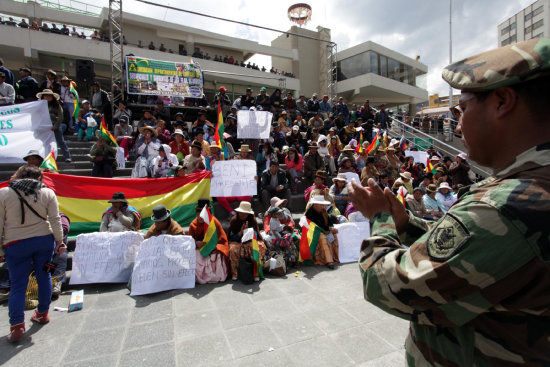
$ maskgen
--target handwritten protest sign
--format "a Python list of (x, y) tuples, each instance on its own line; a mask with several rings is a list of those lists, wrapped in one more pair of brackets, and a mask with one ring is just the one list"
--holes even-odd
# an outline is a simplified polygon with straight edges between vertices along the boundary
[(210, 197), (223, 197), (246, 196), (252, 196), (257, 194), (257, 183), (254, 177), (258, 174), (255, 161), (249, 160), (230, 160), (228, 161), (217, 161), (212, 168), (212, 173), (210, 193)]
[(360, 184), (360, 178), (358, 174), (354, 172), (347, 172), (343, 173), (345, 174), (347, 179), (347, 183), (350, 183), (353, 179), (357, 180), (355, 181)]
[(193, 238), (189, 236), (180, 236), (162, 235), (147, 239), (141, 245), (136, 258), (132, 275), (131, 296), (147, 294), (174, 289), (179, 289), (194, 288), (195, 284), (195, 271), (196, 265), (195, 252), (195, 242)]
[(237, 124), (237, 137), (240, 139), (268, 139), (270, 135), (271, 122), (273, 117), (273, 113), (266, 111), (258, 111), (241, 110), (237, 112), (238, 123)]
[(427, 162), (428, 153), (427, 153), (423, 151), (414, 151), (406, 150), (405, 152), (405, 156), (411, 156), (414, 158), (414, 162), (417, 163), (422, 163), (425, 165)]
[(97, 233), (82, 234), (76, 237), (76, 248), (73, 255), (72, 272), (70, 280), (70, 284), (108, 283), (125, 283), (129, 280), (138, 249), (143, 240), (143, 235), (139, 232), (95, 232)]
[(341, 263), (354, 262), (358, 261), (360, 253), (360, 248), (362, 241), (370, 236), (370, 224), (368, 220), (365, 222), (357, 222), (338, 224), (334, 226), (338, 231), (339, 247), (339, 259)]

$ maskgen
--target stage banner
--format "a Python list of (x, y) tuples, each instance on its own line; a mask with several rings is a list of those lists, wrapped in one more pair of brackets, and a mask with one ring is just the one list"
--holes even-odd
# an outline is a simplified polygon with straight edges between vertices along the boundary
[(72, 274), (70, 280), (70, 284), (116, 283), (126, 283), (129, 281), (138, 249), (143, 241), (143, 234), (139, 232), (127, 231), (129, 232), (98, 232), (78, 235), (76, 239), (76, 246), (72, 261)]
[(53, 149), (57, 154), (57, 146), (49, 114), (47, 102), (46, 100), (39, 101), (0, 107), (0, 163), (25, 163), (23, 157), (31, 150), (38, 150), (39, 154), (44, 158)]
[(133, 56), (126, 56), (126, 66), (127, 88), (128, 94), (169, 96), (192, 97), (196, 98), (201, 97), (203, 90), (203, 75), (200, 66), (196, 63), (185, 63), (164, 61), (149, 59)]
[(136, 258), (132, 275), (131, 296), (149, 294), (168, 290), (194, 288), (195, 284), (196, 252), (194, 239), (190, 236), (182, 236), (160, 235), (161, 236), (152, 237), (142, 242)]

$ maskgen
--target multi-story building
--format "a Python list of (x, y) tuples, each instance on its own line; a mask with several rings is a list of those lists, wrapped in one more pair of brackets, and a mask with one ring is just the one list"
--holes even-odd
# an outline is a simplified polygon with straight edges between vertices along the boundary
[[(278, 88), (311, 97), (311, 93), (328, 94), (333, 61), (337, 62), (338, 78), (335, 91), (345, 97), (346, 102), (361, 102), (369, 98), (374, 105), (383, 102), (393, 106), (407, 104), (411, 106), (428, 98), (425, 82), (426, 66), (401, 54), (371, 42), (364, 43), (331, 55), (330, 43), (331, 39), (330, 30), (319, 26), (316, 31), (294, 27), (272, 41), (271, 45), (264, 45), (257, 42), (225, 35), (222, 26), (208, 31), (125, 12), (123, 16), (124, 53), (150, 59), (179, 62), (198, 61), (204, 74), (204, 91), (210, 101), (220, 85), (224, 85), (234, 97), (244, 93), (245, 88), (252, 87), (256, 94), (262, 86), (267, 87), (269, 93)], [(97, 30), (100, 36), (109, 34), (108, 9), (90, 5), (81, 10), (45, 1), (26, 1), (2, 0), (0, 4), (0, 14), (16, 17), (15, 22), (25, 19), (31, 22), (65, 25), (70, 29), (75, 26), (79, 34), (83, 30), (87, 39), (18, 27), (0, 26), (3, 31), (0, 43), (5, 66), (15, 71), (24, 66), (31, 67), (38, 80), (50, 68), (64, 75), (75, 76), (76, 59), (93, 59), (96, 78), (108, 89), (110, 78), (110, 44), (108, 40), (90, 39), (90, 34)], [(247, 62), (256, 54), (271, 56), (273, 67), (286, 74), (277, 74), (213, 60), (217, 56)], [(156, 49), (148, 49), (151, 42)], [(305, 35), (300, 37), (292, 34)]]
[(498, 47), (504, 46), (515, 43), (520, 42), (534, 38), (545, 37), (550, 37), (550, 0), (538, 0), (527, 7), (498, 25), (497, 29), (498, 33)]

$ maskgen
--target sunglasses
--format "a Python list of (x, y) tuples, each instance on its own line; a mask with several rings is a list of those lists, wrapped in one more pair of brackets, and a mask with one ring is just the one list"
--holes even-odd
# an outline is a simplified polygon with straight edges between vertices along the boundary
[(486, 92), (476, 93), (462, 93), (458, 104), (455, 105), (450, 107), (449, 109), (451, 113), (452, 117), (453, 117), (458, 120), (462, 117), (463, 113), (463, 111), (460, 105), (474, 98), (482, 99), (486, 96), (492, 92), (490, 91)]

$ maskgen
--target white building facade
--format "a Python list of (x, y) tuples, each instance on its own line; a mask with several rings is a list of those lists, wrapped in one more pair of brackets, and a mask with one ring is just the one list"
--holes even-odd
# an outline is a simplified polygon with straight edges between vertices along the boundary
[(497, 29), (498, 33), (498, 47), (500, 47), (534, 38), (546, 37), (550, 37), (550, 0), (538, 0), (533, 3), (519, 12), (498, 25)]

